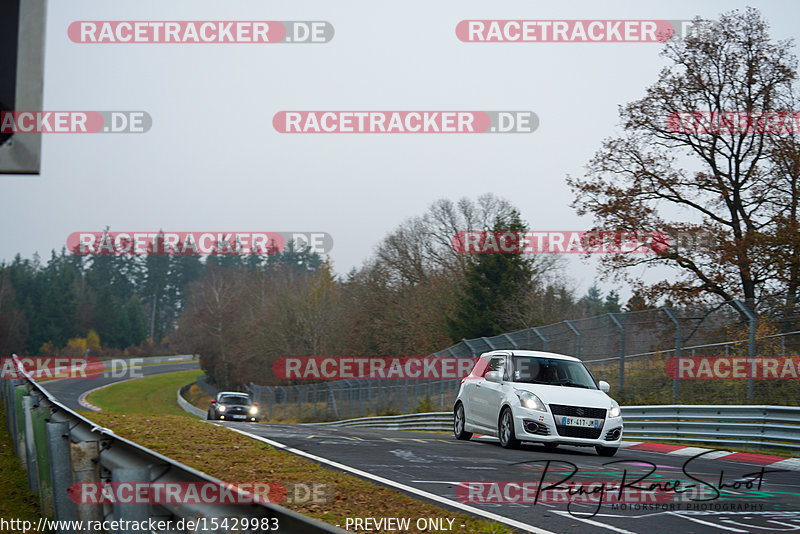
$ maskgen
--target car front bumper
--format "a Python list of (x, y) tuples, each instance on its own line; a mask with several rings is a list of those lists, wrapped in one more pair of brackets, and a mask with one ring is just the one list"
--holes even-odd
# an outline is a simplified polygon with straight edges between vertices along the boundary
[[(556, 425), (552, 412), (542, 412), (515, 405), (512, 409), (514, 419), (516, 439), (524, 441), (582, 446), (594, 446), (619, 447), (621, 442), (624, 428), (622, 417), (607, 418), (603, 419), (599, 429), (574, 427), (567, 427)], [(571, 432), (573, 435), (564, 435)]]
[(259, 419), (259, 415), (239, 414), (230, 414), (222, 413), (217, 415), (217, 419), (228, 421), (239, 422), (258, 422)]

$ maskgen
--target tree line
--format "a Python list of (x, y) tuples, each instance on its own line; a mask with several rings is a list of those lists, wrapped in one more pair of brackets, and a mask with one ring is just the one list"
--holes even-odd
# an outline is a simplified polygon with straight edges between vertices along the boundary
[[(157, 254), (138, 256), (51, 254), (49, 261), (20, 259), (0, 265), (0, 352), (47, 353), (88, 350), (107, 354), (157, 350), (199, 353), (210, 379), (228, 388), (248, 382), (272, 383), (271, 362), (280, 356), (419, 356), (436, 352), (457, 341), (604, 313), (644, 309), (661, 304), (704, 306), (742, 298), (753, 312), (796, 317), (800, 301), (800, 149), (796, 132), (777, 131), (757, 122), (724, 128), (676, 127), (671, 116), (735, 113), (755, 116), (768, 112), (800, 115), (794, 86), (798, 65), (789, 42), (770, 40), (767, 23), (754, 8), (722, 14), (717, 22), (695, 18), (692, 35), (667, 42), (662, 53), (668, 63), (643, 98), (620, 107), (621, 135), (604, 141), (582, 177), (567, 177), (577, 213), (593, 216), (595, 229), (625, 232), (661, 232), (675, 239), (655, 254), (604, 254), (601, 275), (632, 287), (635, 295), (623, 306), (615, 292), (604, 295), (594, 286), (585, 296), (576, 295), (558, 255), (464, 254), (454, 250), (450, 239), (461, 230), (525, 231), (530, 228), (514, 205), (490, 193), (475, 199), (436, 199), (425, 213), (408, 219), (391, 231), (359, 268), (338, 275), (328, 259), (294, 247), (266, 256), (213, 255), (206, 258)], [(642, 281), (641, 269), (650, 266), (669, 266), (672, 275), (651, 285)]]

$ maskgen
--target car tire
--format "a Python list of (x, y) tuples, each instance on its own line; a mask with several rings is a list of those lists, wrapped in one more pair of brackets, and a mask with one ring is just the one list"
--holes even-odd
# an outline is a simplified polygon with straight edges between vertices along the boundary
[(463, 404), (459, 402), (454, 410), (454, 434), (457, 440), (469, 440), (473, 435), (473, 433), (465, 431), (465, 414)]
[(506, 407), (501, 413), (498, 423), (498, 435), (502, 448), (513, 449), (518, 448), (520, 444), (520, 440), (516, 440), (512, 413), (510, 409)]
[(211, 420), (213, 419), (211, 415), (211, 412), (207, 412), (207, 416), (206, 418), (207, 420)]
[(599, 456), (610, 457), (615, 455), (618, 450), (618, 447), (607, 447), (599, 445), (595, 447), (596, 451)]

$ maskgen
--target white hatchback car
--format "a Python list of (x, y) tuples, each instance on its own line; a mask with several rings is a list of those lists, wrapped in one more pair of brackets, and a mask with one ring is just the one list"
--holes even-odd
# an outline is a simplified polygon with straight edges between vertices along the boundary
[(514, 448), (522, 441), (539, 442), (552, 449), (561, 444), (576, 446), (594, 446), (600, 456), (613, 456), (620, 446), (623, 430), (623, 423), (618, 403), (608, 396), (609, 384), (603, 381), (597, 382), (581, 361), (573, 357), (548, 352), (513, 350), (499, 350), (482, 354), (469, 376), (463, 379), (454, 407), (454, 432), (457, 439), (468, 440), (475, 433), (497, 436), (504, 448)]

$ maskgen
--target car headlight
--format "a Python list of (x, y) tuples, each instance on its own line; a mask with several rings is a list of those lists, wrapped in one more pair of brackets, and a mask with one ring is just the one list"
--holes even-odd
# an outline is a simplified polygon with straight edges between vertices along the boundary
[(249, 413), (252, 415), (256, 415), (258, 412), (258, 408), (255, 406), (251, 406), (249, 410)]
[(608, 415), (609, 418), (615, 418), (620, 416), (620, 408), (619, 404), (615, 401), (612, 400), (611, 410), (610, 408)]
[(218, 405), (218, 411), (223, 412), (226, 410), (226, 406), (222, 405)]
[(520, 401), (520, 403), (523, 407), (540, 411), (546, 412), (547, 410), (544, 404), (539, 397), (532, 393), (527, 391), (515, 390), (515, 392)]

